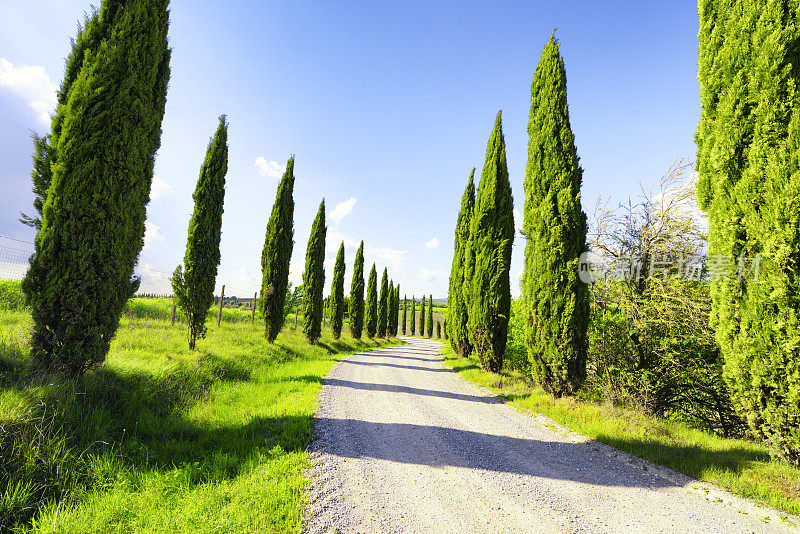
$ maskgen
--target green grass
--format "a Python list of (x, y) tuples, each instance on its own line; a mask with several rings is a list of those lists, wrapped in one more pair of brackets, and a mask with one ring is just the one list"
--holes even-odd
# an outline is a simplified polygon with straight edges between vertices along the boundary
[(715, 484), (737, 494), (785, 512), (800, 514), (800, 470), (781, 460), (771, 459), (768, 449), (761, 444), (745, 440), (724, 438), (675, 422), (654, 417), (636, 410), (592, 402), (575, 398), (554, 398), (539, 388), (531, 386), (518, 372), (497, 374), (483, 371), (475, 358), (459, 358), (448, 344), (443, 350), (445, 363), (469, 381), (483, 385), (504, 396), (509, 403), (523, 409), (540, 413), (582, 434), (640, 457), (703, 481)]
[(132, 299), (105, 364), (76, 382), (38, 377), (29, 369), (27, 339), (32, 325), (27, 310), (0, 308), (0, 438), (3, 454), (0, 460), (0, 531), (15, 528), (19, 532), (50, 532), (54, 529), (72, 532), (301, 532), (304, 501), (302, 472), (308, 465), (307, 447), (322, 377), (341, 355), (374, 348), (378, 342), (353, 340), (345, 334), (335, 342), (328, 328), (318, 344), (311, 347), (298, 332), (286, 327), (272, 346), (264, 340), (262, 326), (250, 327), (250, 312), (224, 308), (221, 327), (209, 319), (207, 336), (193, 353), (187, 350), (185, 326), (168, 324), (171, 299)]

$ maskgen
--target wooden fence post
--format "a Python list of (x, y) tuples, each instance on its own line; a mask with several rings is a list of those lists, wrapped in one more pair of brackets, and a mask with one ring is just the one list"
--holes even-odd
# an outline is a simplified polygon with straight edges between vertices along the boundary
[(176, 306), (176, 297), (177, 296), (173, 295), (171, 311), (170, 318), (171, 326), (174, 326), (175, 322)]
[(252, 308), (251, 325), (252, 327), (254, 324), (256, 310), (258, 292), (256, 291), (254, 295)]
[(222, 286), (221, 293), (219, 301), (219, 305), (217, 319), (217, 324), (218, 328), (220, 326), (222, 310), (223, 303), (224, 299), (224, 295), (225, 285), (223, 284)]

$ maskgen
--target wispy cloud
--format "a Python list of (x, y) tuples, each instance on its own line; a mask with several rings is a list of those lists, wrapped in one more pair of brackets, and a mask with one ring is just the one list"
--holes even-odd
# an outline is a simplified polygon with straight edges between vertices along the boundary
[(386, 264), (395, 271), (399, 271), (405, 263), (407, 252), (407, 250), (399, 250), (388, 248), (377, 248), (369, 246), (370, 247), (366, 247), (365, 254), (368, 258), (382, 262)]
[(154, 200), (160, 197), (168, 195), (173, 191), (173, 187), (169, 184), (161, 179), (158, 175), (155, 175), (152, 182), (150, 194), (150, 199)]
[(162, 232), (160, 227), (149, 221), (145, 221), (144, 248), (148, 248), (152, 243), (157, 242), (162, 242), (166, 240)]
[(523, 218), (519, 210), (515, 206), (512, 213), (513, 213), (515, 232), (516, 235), (522, 235)]
[(252, 286), (255, 282), (255, 278), (251, 275), (249, 271), (244, 265), (240, 267), (239, 275), (237, 279), (237, 283), (248, 287)]
[(21, 65), (15, 66), (5, 58), (0, 58), (0, 87), (10, 92), (24, 101), (36, 114), (42, 126), (50, 125), (50, 115), (53, 111), (57, 102), (57, 86), (52, 82), (42, 66)]
[(254, 167), (259, 174), (263, 176), (268, 176), (278, 180), (281, 178), (287, 167), (273, 160), (267, 160), (262, 156), (258, 156), (254, 163)]
[(330, 212), (329, 218), (334, 221), (336, 225), (339, 225), (344, 217), (348, 215), (352, 212), (353, 208), (357, 201), (356, 198), (351, 196), (348, 200), (343, 201), (337, 204), (334, 209)]
[(435, 249), (439, 247), (440, 243), (437, 237), (433, 237), (432, 239), (425, 243), (425, 247), (430, 250), (431, 250)]
[(437, 280), (445, 275), (445, 272), (442, 270), (433, 270), (428, 268), (424, 268), (417, 276), (418, 279), (425, 281), (433, 281)]

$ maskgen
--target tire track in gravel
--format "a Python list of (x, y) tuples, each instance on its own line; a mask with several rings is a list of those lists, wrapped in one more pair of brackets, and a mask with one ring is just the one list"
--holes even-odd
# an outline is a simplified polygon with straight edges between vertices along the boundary
[(313, 466), (307, 492), (306, 529), (307, 533), (452, 532), (797, 532), (791, 518), (575, 433), (542, 416), (521, 413), (484, 388), (467, 382), (443, 364), (439, 353), (442, 343), (414, 338), (401, 338), (409, 344), (354, 355), (338, 363), (323, 381), (311, 450)]

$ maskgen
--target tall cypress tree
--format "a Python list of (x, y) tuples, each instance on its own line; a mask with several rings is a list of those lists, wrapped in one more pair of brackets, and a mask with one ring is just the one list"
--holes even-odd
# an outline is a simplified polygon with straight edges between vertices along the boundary
[(54, 132), (52, 176), (42, 208), (41, 228), (36, 237), (36, 249), (22, 286), (31, 307), (34, 325), (30, 354), (40, 368), (78, 374), (105, 359), (125, 304), (139, 287), (139, 280), (131, 277), (143, 243), (145, 218), (156, 152), (159, 147), (169, 74), (170, 51), (168, 47), (168, 0), (132, 0), (124, 2), (103, 1), (96, 22), (107, 30), (96, 34), (99, 44), (86, 51), (79, 60), (67, 66), (79, 72), (72, 79), (59, 110), (63, 118), (57, 137)]
[(415, 335), (416, 329), (416, 301), (414, 296), (412, 296), (412, 300), (410, 316), (410, 335)]
[(428, 336), (430, 339), (433, 335), (434, 322), (433, 319), (433, 298), (430, 294), (428, 304), (429, 304), (427, 320), (427, 330)]
[(265, 336), (270, 343), (274, 342), (284, 323), (284, 307), (288, 285), (289, 269), (293, 246), (293, 220), (294, 202), (293, 198), (294, 174), (294, 155), (288, 161), (276, 194), (276, 199), (267, 226), (261, 261), (262, 269), (262, 286), (259, 306), (265, 319)]
[(501, 369), (506, 345), (511, 302), (509, 272), (514, 233), (513, 200), (508, 174), (501, 118), (501, 112), (498, 112), (493, 132), (488, 143), (486, 158), (478, 189), (470, 236), (471, 254), (474, 254), (474, 270), (471, 277), (471, 292), (469, 320), (469, 329), (474, 349), (478, 352), (482, 368), (498, 373)]
[(362, 240), (355, 256), (351, 286), (349, 316), (350, 328), (351, 336), (355, 339), (361, 339), (364, 323), (364, 276), (363, 272), (364, 260), (363, 254), (364, 244)]
[(303, 309), (304, 315), (304, 332), (309, 342), (313, 344), (318, 340), (321, 334), (321, 328), (324, 311), (323, 304), (323, 294), (325, 277), (324, 270), (325, 244), (326, 238), (325, 203), (323, 198), (319, 207), (318, 212), (313, 223), (307, 246), (305, 268), (303, 279), (304, 293)]
[(387, 270), (385, 267), (384, 269), (381, 280), (380, 290), (378, 304), (378, 319), (377, 334), (379, 338), (385, 338), (387, 333), (388, 319), (389, 296), (388, 275)]
[(227, 131), (228, 125), (224, 114), (219, 119), (219, 124), (214, 136), (209, 143), (193, 197), (195, 204), (193, 214), (189, 223), (187, 243), (183, 266), (179, 265), (172, 276), (172, 284), (178, 306), (187, 318), (189, 333), (189, 349), (194, 350), (197, 337), (204, 337), (206, 332), (205, 323), (207, 312), (214, 300), (214, 289), (218, 266), (220, 262), (220, 244), (223, 206), (228, 158)]
[(375, 265), (373, 262), (368, 278), (365, 317), (365, 321), (368, 337), (371, 339), (375, 337), (377, 330), (378, 316), (377, 281), (377, 275)]
[[(701, 91), (702, 113), (696, 136), (698, 181), (697, 189), (700, 206), (709, 216), (709, 265), (713, 265), (711, 288), (713, 303), (711, 319), (724, 362), (723, 373), (738, 411), (744, 416), (753, 432), (769, 442), (776, 453), (800, 466), (800, 307), (800, 121), (800, 75), (797, 70), (800, 58), (797, 6), (789, 0), (744, 2), (701, 0), (699, 4), (699, 79)], [(749, 259), (761, 256), (757, 276), (751, 271), (755, 263)]]
[(344, 277), (345, 273), (344, 242), (342, 241), (335, 261), (329, 306), (331, 317), (331, 325), (334, 339), (339, 339), (341, 334), (344, 310)]
[(390, 332), (393, 337), (396, 337), (398, 333), (399, 311), (399, 292), (400, 286), (398, 283), (395, 287), (393, 284), (393, 302), (391, 308), (392, 313), (390, 323)]
[(425, 334), (426, 307), (426, 297), (423, 295), (421, 302), (420, 314), (419, 325), (419, 332), (420, 336), (424, 336)]
[(533, 376), (545, 390), (557, 396), (574, 393), (586, 376), (586, 334), (589, 312), (589, 288), (578, 278), (578, 258), (586, 249), (587, 220), (581, 206), (580, 192), (582, 173), (569, 120), (566, 72), (556, 39), (552, 35), (544, 48), (533, 78), (531, 93), (532, 97), (528, 130), (530, 138), (525, 183), (524, 232), (527, 237), (523, 286), (527, 348)]
[(400, 324), (402, 334), (405, 335), (407, 331), (407, 324), (408, 316), (407, 314), (408, 310), (407, 295), (404, 295), (403, 305), (402, 318), (401, 326)]
[(465, 280), (465, 272), (467, 268), (467, 250), (469, 243), (471, 222), (475, 203), (474, 168), (473, 168), (461, 200), (461, 206), (456, 225), (454, 241), (454, 253), (450, 275), (448, 294), (448, 315), (451, 319), (449, 326), (449, 333), (452, 346), (455, 352), (462, 357), (466, 357), (471, 353), (472, 347), (468, 330), (468, 320), (469, 306), (464, 294)]

